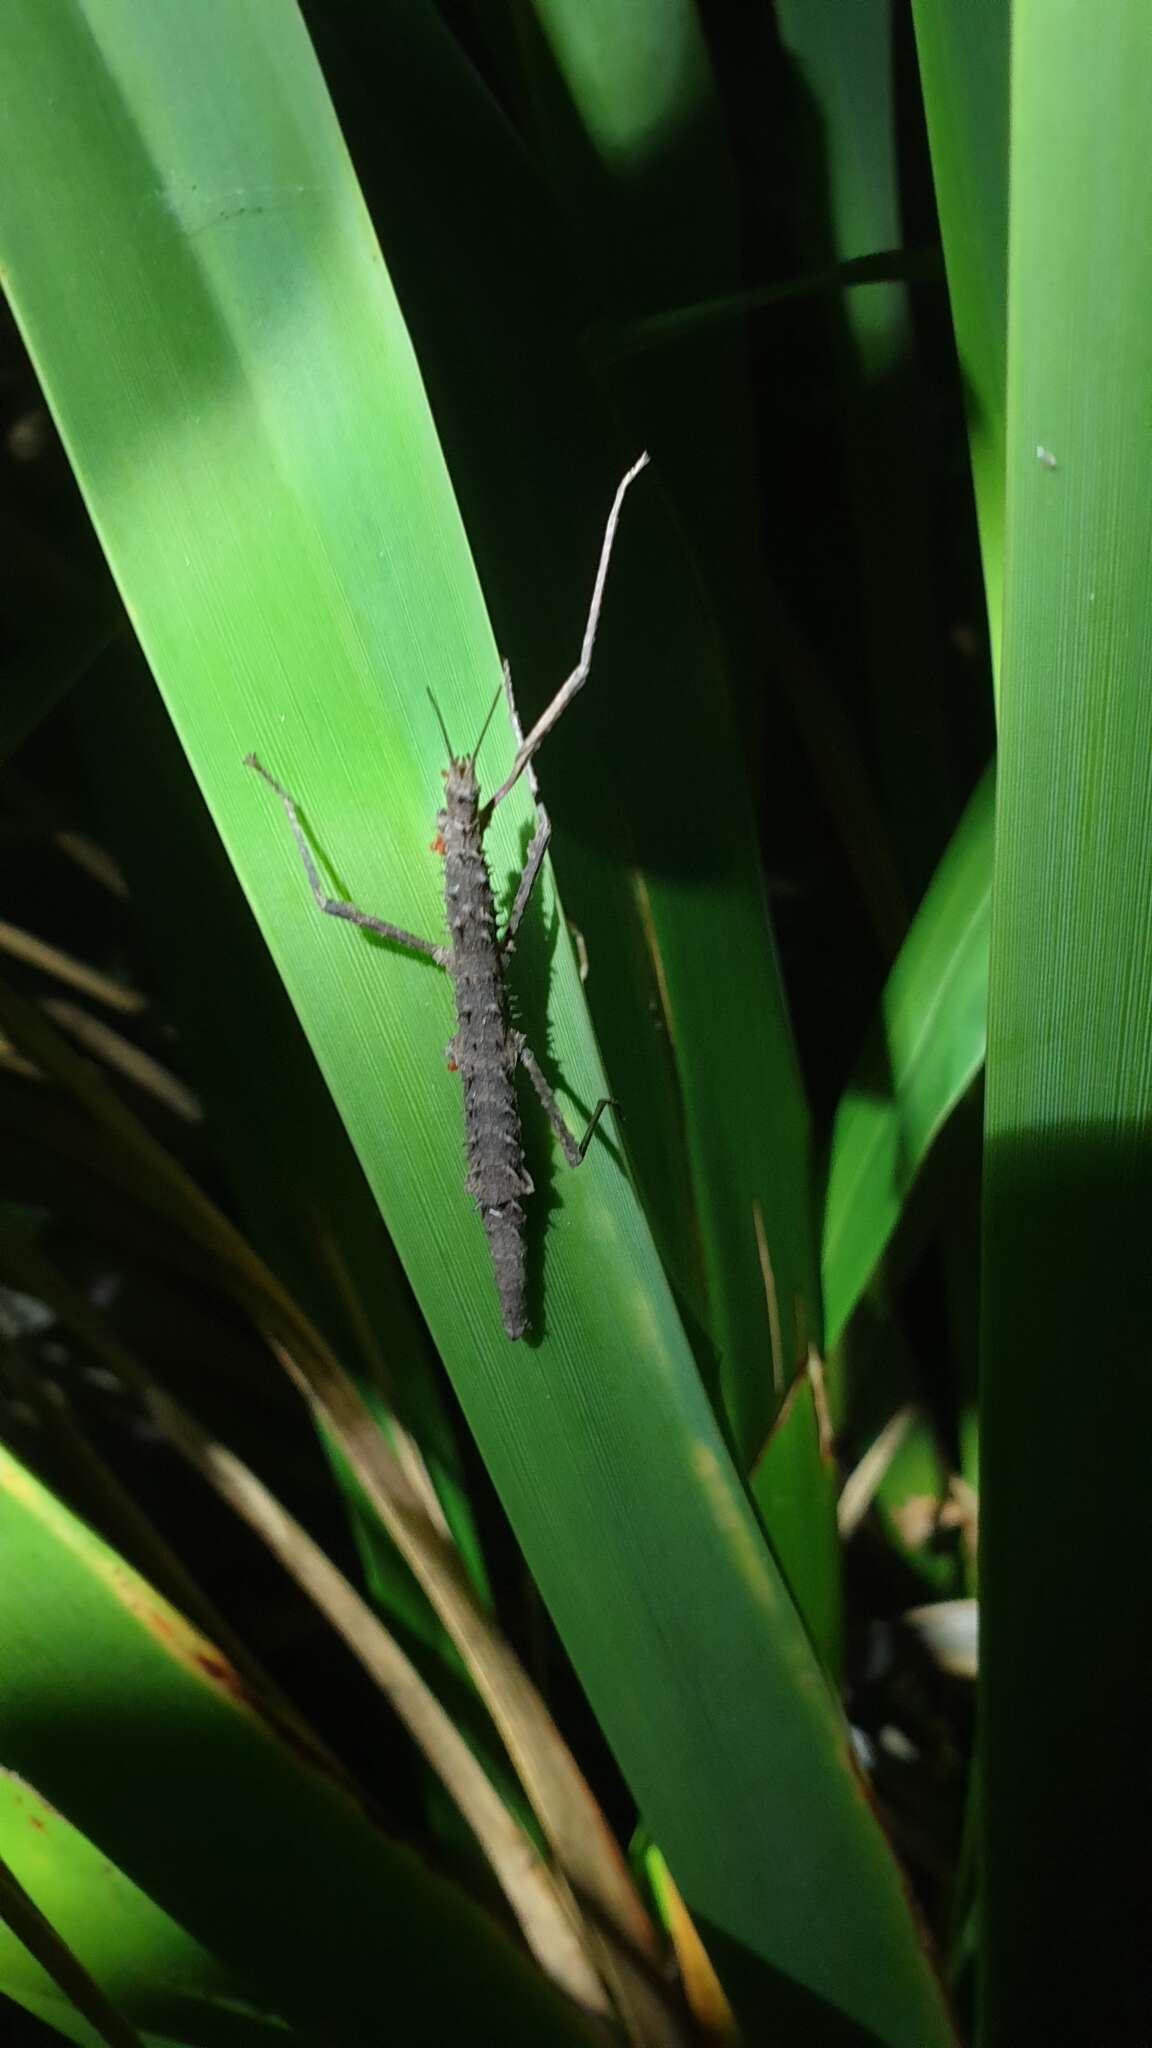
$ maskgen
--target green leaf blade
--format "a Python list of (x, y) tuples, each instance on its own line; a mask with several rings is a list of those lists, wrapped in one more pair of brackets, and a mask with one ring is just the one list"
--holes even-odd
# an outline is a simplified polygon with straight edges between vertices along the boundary
[[(1152, 1069), (1152, 921), (1148, 853), (1152, 805), (1152, 641), (1148, 589), (1152, 510), (1147, 485), (1152, 173), (1146, 140), (1150, 53), (1146, 9), (1123, 2), (1098, 12), (1020, 0), (1013, 10), (1005, 632), (987, 1076), (981, 1548), (985, 2037), (1136, 2038), (1146, 2019), (1146, 1947), (1138, 1897), (1148, 1852), (1144, 1631), (1130, 1566), (1152, 1542), (1146, 1463), (1152, 1416), (1146, 1345), (1152, 1316), (1147, 1237)], [(1074, 1973), (1051, 1967), (1075, 1947)]]
[(989, 769), (975, 792), (911, 927), (885, 988), (879, 1019), (855, 1075), (839, 1107), (834, 1127), (824, 1217), (823, 1274), (829, 1343), (835, 1342), (868, 1284), (898, 1221), (925, 1156), (945, 1121), (981, 1069), (985, 1051), (988, 931), (992, 869), (995, 781)]

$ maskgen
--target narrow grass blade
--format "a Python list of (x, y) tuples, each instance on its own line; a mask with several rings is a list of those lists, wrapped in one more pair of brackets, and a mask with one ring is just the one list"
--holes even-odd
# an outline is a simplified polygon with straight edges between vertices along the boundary
[(344, 1639), (404, 1721), (476, 1835), (516, 1915), (527, 1942), (544, 1969), (571, 1998), (590, 2011), (607, 2012), (609, 2007), (580, 1935), (578, 1907), (564, 1902), (553, 1876), (504, 1805), (439, 1702), (389, 1632), (309, 1536), (240, 1460), (205, 1434), (185, 1411), (156, 1389), (148, 1403), (159, 1424), (190, 1464), (257, 1533)]
[(915, 1422), (915, 1411), (909, 1404), (895, 1411), (845, 1478), (838, 1500), (838, 1525), (842, 1540), (849, 1542), (867, 1514), (900, 1446)]
[(106, 2048), (141, 2048), (140, 2038), (115, 2009), (0, 1856), (0, 1918), (51, 1978), (79, 2013), (85, 2016)]
[(112, 1009), (125, 1014), (135, 1014), (145, 1007), (144, 998), (118, 978), (105, 974), (34, 934), (22, 930), (4, 921), (0, 921), (0, 950), (62, 982)]
[(1012, 11), (1006, 0), (973, 0), (960, 9), (943, 0), (913, 0), (912, 11), (953, 320), (968, 413), (969, 446), (980, 536), (994, 675), (998, 667), (1002, 615), (1007, 311), (1009, 31)]
[(638, 354), (691, 340), (698, 331), (709, 326), (745, 321), (749, 315), (812, 297), (831, 296), (860, 287), (879, 284), (934, 283), (941, 276), (939, 260), (934, 251), (894, 248), (874, 251), (781, 281), (654, 314), (602, 334), (593, 329), (592, 343), (597, 359), (613, 362), (617, 357)]
[(840, 1667), (842, 1612), (840, 1548), (836, 1515), (838, 1480), (820, 1368), (814, 1357), (789, 1390), (751, 1477), (753, 1492), (772, 1537), (774, 1550), (825, 1670), (835, 1679)]
[(1152, 1548), (1149, 1214), (1152, 1210), (1152, 735), (1148, 398), (1152, 382), (1152, 160), (1147, 145), (1152, 66), (1147, 9), (1137, 0), (1086, 10), (1068, 0), (1017, 0), (1013, 8), (1005, 624), (987, 1072), (981, 1555), (982, 1647), (984, 2039), (1137, 2040), (1148, 2027), (1148, 1949), (1144, 1904), (1152, 1810), (1147, 1769), (1147, 1559)]
[(981, 1068), (986, 1038), (987, 956), (994, 814), (994, 778), (990, 769), (974, 794), (915, 919), (885, 989), (876, 1028), (838, 1110), (833, 1132), (824, 1215), (823, 1266), (826, 1322), (829, 1344), (835, 1342), (874, 1274), (926, 1154), (945, 1121)]
[(658, 1849), (650, 1846), (644, 1857), (645, 1870), (663, 1922), (675, 1949), (687, 2000), (704, 2044), (736, 2042), (740, 2039), (737, 2023), (696, 1928), (690, 1918), (665, 1862)]
[(955, 1596), (964, 1585), (963, 1562), (966, 1553), (962, 1545), (959, 1558), (938, 1540), (947, 1529), (974, 1528), (974, 1517), (969, 1508), (962, 1509), (956, 1491), (965, 1484), (950, 1473), (929, 1420), (912, 1411), (909, 1426), (888, 1460), (876, 1487), (876, 1514), (889, 1546), (937, 1597)]
[(204, 1115), (198, 1097), (166, 1065), (144, 1052), (121, 1033), (80, 1005), (58, 998), (48, 998), (43, 1005), (45, 1012), (72, 1039), (114, 1073), (124, 1078), (138, 1091), (187, 1124), (198, 1124)]

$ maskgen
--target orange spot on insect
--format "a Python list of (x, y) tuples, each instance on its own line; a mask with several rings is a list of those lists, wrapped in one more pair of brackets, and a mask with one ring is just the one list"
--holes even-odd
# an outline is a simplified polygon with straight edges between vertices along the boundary
[(452, 1058), (447, 1059), (447, 1067), (450, 1072), (454, 1072), (458, 1071), (458, 1063)]
[(40, 1831), (45, 1831), (45, 1822), (36, 1815), (29, 1815), (28, 1818), (30, 1826)]
[(445, 855), (446, 849), (442, 835), (438, 833), (434, 839), (430, 844), (430, 850), (434, 853), (441, 855)]

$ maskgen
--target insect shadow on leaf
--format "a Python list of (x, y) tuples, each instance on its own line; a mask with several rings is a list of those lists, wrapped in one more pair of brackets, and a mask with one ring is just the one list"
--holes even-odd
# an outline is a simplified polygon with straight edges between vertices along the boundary
[[(514, 960), (507, 981), (512, 1025), (524, 1033), (551, 1090), (562, 1092), (581, 1127), (589, 1125), (593, 1108), (564, 1083), (553, 1054), (550, 1003), (553, 964), (561, 932), (561, 918), (554, 896), (547, 906), (544, 892), (535, 889), (517, 932)], [(534, 1190), (526, 1221), (526, 1296), (529, 1325), (525, 1340), (532, 1346), (546, 1334), (543, 1288), (543, 1257), (549, 1218), (558, 1207), (558, 1157), (550, 1122), (533, 1089), (520, 1088), (525, 1160)], [(520, 835), (520, 867), (507, 871), (499, 899), (505, 915), (511, 909), (534, 827), (526, 823)], [(620, 1170), (625, 1171), (623, 1154), (603, 1123), (596, 1137)]]

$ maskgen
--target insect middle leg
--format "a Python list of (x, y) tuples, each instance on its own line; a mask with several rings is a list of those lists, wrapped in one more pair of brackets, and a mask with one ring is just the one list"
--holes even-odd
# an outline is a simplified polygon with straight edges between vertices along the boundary
[(245, 765), (255, 770), (270, 786), (282, 802), (304, 866), (313, 898), (322, 912), (371, 930), (395, 943), (428, 956), (443, 967), (447, 957), (444, 948), (364, 911), (352, 902), (329, 897), (324, 890), (316, 866), (299, 822), (295, 801), (282, 785), (265, 769), (254, 754), (245, 756)]
[(596, 1105), (582, 1139), (577, 1141), (568, 1128), (554, 1094), (544, 1076), (534, 1055), (521, 1034), (517, 1034), (518, 1058), (532, 1082), (569, 1166), (575, 1168), (583, 1162), (589, 1144), (605, 1108), (619, 1106), (612, 1098), (601, 1098)]

